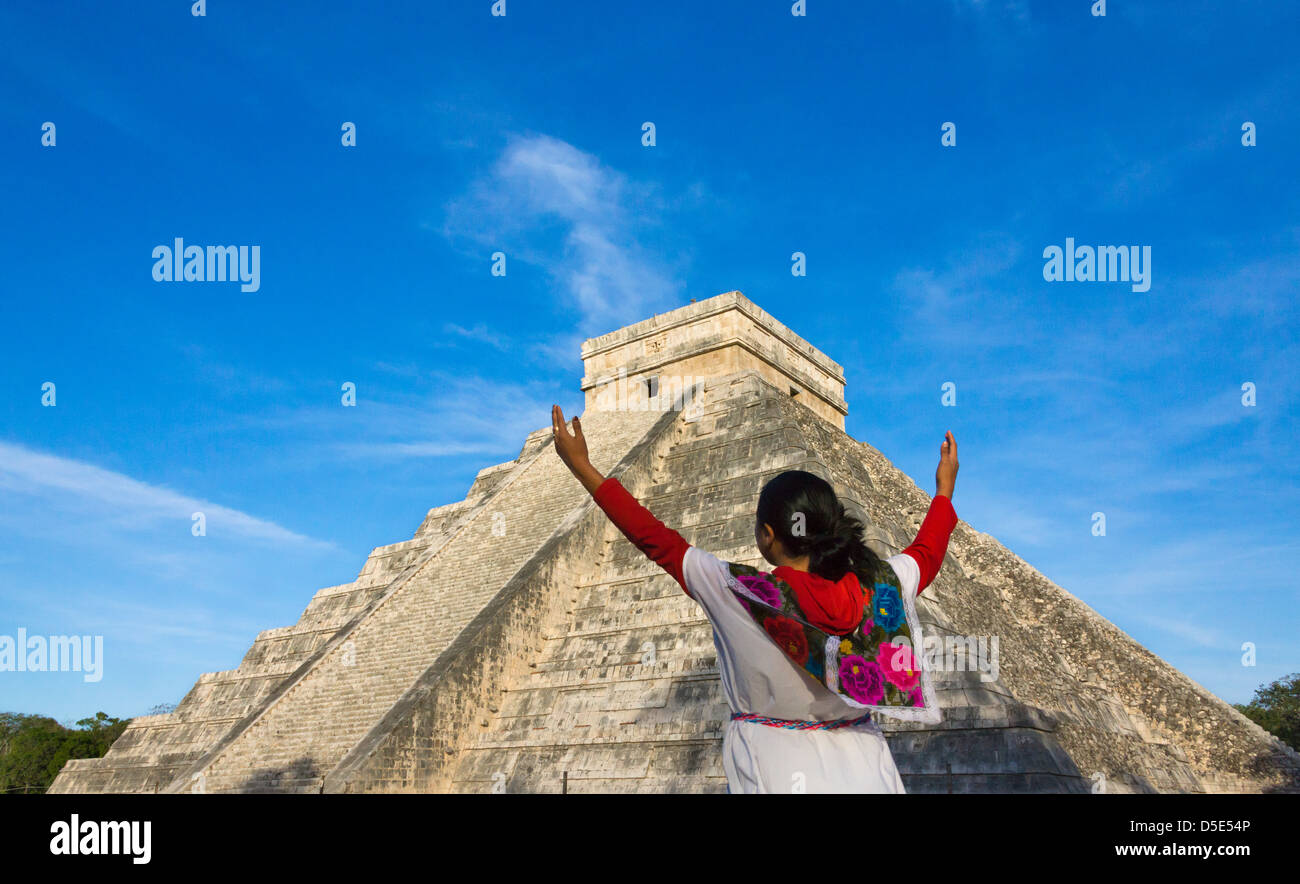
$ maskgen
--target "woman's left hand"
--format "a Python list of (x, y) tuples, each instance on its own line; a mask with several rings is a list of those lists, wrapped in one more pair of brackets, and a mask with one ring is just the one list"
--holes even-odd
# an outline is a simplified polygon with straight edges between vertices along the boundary
[(950, 431), (945, 434), (945, 439), (940, 448), (940, 461), (936, 471), (936, 496), (942, 495), (951, 499), (955, 488), (955, 482), (959, 466), (957, 454), (957, 444), (953, 435)]

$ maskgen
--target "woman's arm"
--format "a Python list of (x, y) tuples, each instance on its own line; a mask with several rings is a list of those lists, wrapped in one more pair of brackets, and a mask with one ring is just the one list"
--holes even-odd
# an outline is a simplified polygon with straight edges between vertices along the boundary
[(590, 463), (580, 422), (577, 417), (572, 418), (573, 433), (566, 429), (561, 409), (557, 405), (553, 407), (553, 433), (557, 454), (611, 520), (638, 549), (670, 574), (689, 595), (681, 568), (689, 545), (678, 533), (666, 527), (632, 496), (616, 478), (606, 478)]
[(928, 586), (937, 575), (942, 565), (951, 533), (958, 522), (951, 501), (958, 469), (957, 446), (952, 433), (948, 432), (941, 446), (940, 461), (936, 471), (936, 494), (914, 541), (904, 552), (917, 562), (920, 572), (918, 594)]

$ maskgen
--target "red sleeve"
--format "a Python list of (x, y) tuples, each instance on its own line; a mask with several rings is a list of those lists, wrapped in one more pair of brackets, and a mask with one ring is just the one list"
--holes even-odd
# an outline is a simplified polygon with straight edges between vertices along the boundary
[(933, 498), (926, 516), (913, 543), (903, 551), (917, 562), (920, 572), (918, 594), (928, 586), (937, 575), (943, 563), (951, 533), (958, 521), (949, 496), (938, 495)]
[(689, 595), (683, 576), (682, 568), (685, 552), (690, 546), (678, 533), (668, 528), (657, 519), (628, 492), (617, 479), (607, 478), (594, 492), (593, 498), (610, 519), (639, 550), (669, 573)]

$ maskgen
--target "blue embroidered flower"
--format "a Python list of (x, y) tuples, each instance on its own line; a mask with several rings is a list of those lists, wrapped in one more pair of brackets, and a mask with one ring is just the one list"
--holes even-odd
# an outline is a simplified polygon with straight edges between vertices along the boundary
[(824, 667), (822, 658), (823, 653), (819, 648), (816, 652), (810, 653), (806, 662), (805, 667), (812, 675), (821, 680), (824, 673)]
[(872, 614), (876, 626), (882, 627), (887, 632), (891, 632), (899, 627), (905, 620), (905, 615), (902, 599), (897, 589), (887, 583), (877, 583), (874, 588), (874, 594)]

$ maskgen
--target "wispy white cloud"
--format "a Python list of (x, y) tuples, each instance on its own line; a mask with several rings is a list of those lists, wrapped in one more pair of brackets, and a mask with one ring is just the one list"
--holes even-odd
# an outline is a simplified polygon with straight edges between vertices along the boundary
[[(482, 377), (445, 378), (445, 384), (426, 398), (373, 404), (367, 418), (364, 438), (339, 443), (338, 450), (344, 456), (385, 460), (476, 455), (488, 457), (514, 456), (529, 433), (546, 425), (554, 394), (553, 390), (498, 383)], [(492, 402), (492, 409), (483, 409), (483, 402)]]
[(992, 534), (1011, 549), (1022, 550), (1027, 547), (1042, 547), (1058, 539), (1067, 530), (1061, 526), (1061, 514), (1029, 510), (1024, 506), (1022, 501), (1008, 500), (982, 489), (972, 494), (964, 494), (963, 504), (969, 499), (977, 499), (975, 509), (978, 513), (979, 529)]
[(1273, 238), (1279, 253), (1231, 267), (1222, 268), (1221, 272), (1206, 276), (1190, 276), (1177, 280), (1180, 289), (1192, 293), (1198, 308), (1220, 317), (1243, 317), (1266, 323), (1278, 323), (1291, 317), (1294, 311), (1295, 293), (1300, 286), (1300, 227), (1291, 227)]
[(488, 457), (515, 456), (529, 433), (549, 424), (551, 404), (555, 401), (556, 389), (543, 381), (503, 380), (472, 374), (455, 374), (444, 371), (432, 372), (417, 365), (377, 365), (378, 369), (403, 376), (411, 393), (378, 390), (373, 398), (365, 385), (356, 407), (318, 406), (294, 409), (247, 419), (245, 425), (289, 437), (294, 453), (288, 460), (298, 469), (346, 459), (364, 467), (368, 462), (469, 455)]
[(20, 498), (35, 498), (43, 509), (74, 510), (114, 525), (141, 527), (173, 520), (189, 525), (194, 512), (203, 512), (209, 534), (220, 532), (259, 541), (328, 546), (324, 543), (235, 509), (183, 494), (162, 486), (149, 484), (87, 462), (44, 453), (14, 444), (0, 442), (0, 493), (11, 516), (32, 509), (32, 504), (19, 502)]
[[(162, 152), (162, 144), (191, 156), (206, 156), (212, 146), (190, 138), (185, 127), (168, 125), (135, 87), (125, 67), (105, 59), (102, 37), (94, 28), (70, 28), (47, 15), (33, 14), (18, 9), (18, 4), (4, 4), (0, 8), (0, 66), (4, 66), (3, 86), (26, 100), (34, 94), (53, 94), (114, 129), (116, 136), (133, 143), (138, 150)], [(133, 35), (142, 48), (148, 45), (148, 36), (139, 31)], [(131, 48), (118, 45), (117, 50), (129, 58)]]
[[(1282, 73), (1262, 79), (1248, 78), (1245, 86), (1213, 108), (1199, 108), (1194, 121), (1185, 118), (1171, 125), (1187, 127), (1173, 147), (1138, 157), (1112, 133), (1098, 129), (1093, 150), (1104, 170), (1071, 188), (1081, 198), (1094, 198), (1106, 209), (1130, 209), (1163, 197), (1187, 180), (1216, 172), (1213, 162), (1220, 161), (1225, 153), (1241, 151), (1242, 124), (1256, 113), (1282, 109), (1291, 106), (1293, 88), (1290, 73)], [(1134, 22), (1147, 27), (1148, 11), (1135, 6), (1123, 11)], [(1168, 16), (1157, 14), (1149, 17), (1163, 29)], [(1110, 182), (1098, 187), (1097, 182)]]
[(1173, 611), (1166, 611), (1163, 616), (1129, 615), (1134, 619), (1151, 628), (1173, 635), (1199, 647), (1208, 648), (1231, 649), (1232, 645), (1221, 629), (1207, 628), (1203, 619), (1196, 618), (1190, 619), (1181, 618)]
[(466, 328), (454, 323), (446, 323), (443, 327), (444, 331), (449, 335), (476, 343), (485, 344), (497, 350), (507, 350), (509, 346), (509, 341), (506, 336), (493, 331), (482, 324), (477, 324), (471, 328)]
[(29, 594), (19, 600), (0, 590), (0, 599), (8, 603), (24, 605), (28, 612), (37, 612), (49, 621), (67, 624), (70, 630), (90, 628), (112, 637), (113, 641), (135, 645), (156, 655), (158, 648), (171, 646), (169, 639), (179, 639), (187, 643), (216, 643), (247, 647), (250, 641), (266, 624), (251, 618), (237, 618), (224, 610), (218, 617), (210, 610), (200, 606), (182, 607), (174, 596), (161, 603), (138, 601), (105, 594), (78, 594), (70, 601), (63, 593)]
[(635, 181), (568, 143), (545, 135), (513, 138), (488, 174), (448, 206), (443, 233), (453, 241), (467, 241), (506, 252), (508, 257), (548, 268), (578, 314), (583, 332), (600, 333), (668, 307), (680, 288), (666, 260), (650, 251), (642, 241), (664, 205), (655, 187)]
[(220, 357), (209, 348), (189, 341), (173, 344), (173, 348), (186, 360), (195, 381), (203, 383), (226, 395), (258, 394), (281, 395), (291, 388), (290, 382), (283, 378), (269, 375), (248, 365), (237, 365)]
[(926, 342), (988, 348), (1024, 345), (1026, 328), (1011, 294), (1000, 289), (1003, 275), (1017, 263), (1023, 250), (1019, 243), (1005, 236), (989, 235), (970, 247), (953, 253), (941, 269), (926, 267), (904, 267), (893, 278), (892, 287), (905, 307), (909, 320), (904, 327), (909, 336), (925, 338)]

